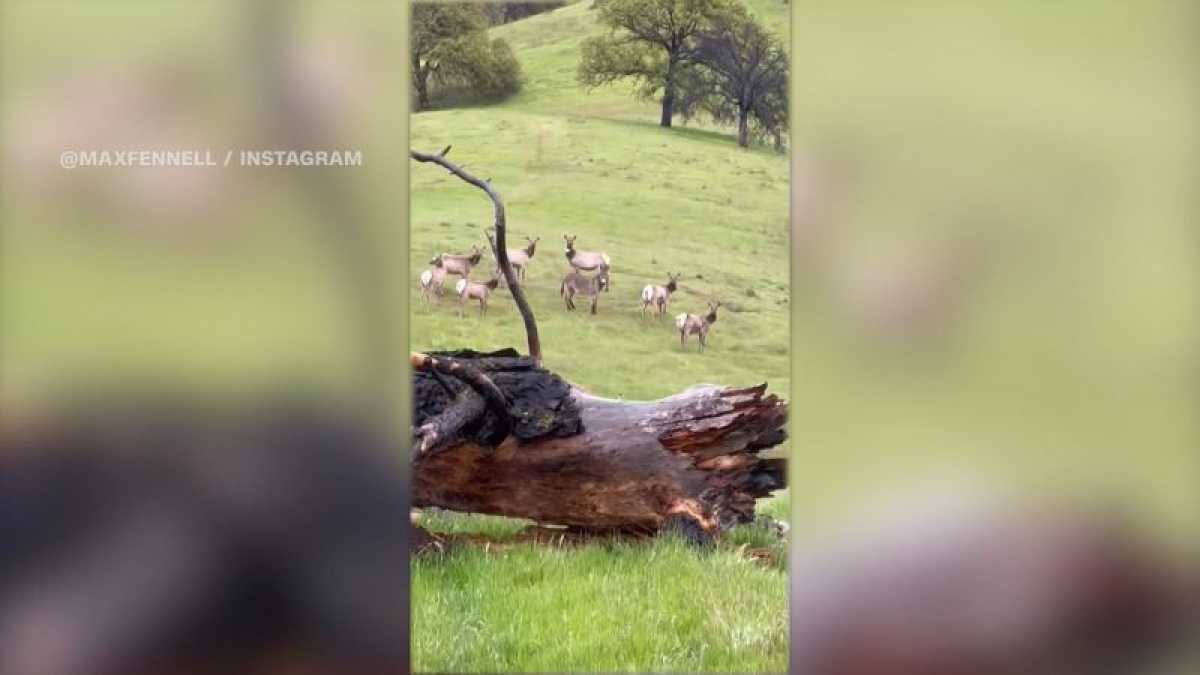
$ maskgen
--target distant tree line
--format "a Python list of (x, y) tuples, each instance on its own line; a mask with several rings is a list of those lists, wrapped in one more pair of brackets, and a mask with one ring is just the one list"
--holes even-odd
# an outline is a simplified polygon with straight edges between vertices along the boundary
[(738, 145), (746, 148), (752, 139), (771, 140), (780, 149), (787, 130), (789, 59), (780, 41), (752, 17), (738, 0), (598, 0), (593, 4), (608, 32), (584, 41), (577, 79), (589, 89), (621, 80), (635, 81), (637, 96), (661, 102), (660, 126), (670, 127), (677, 115), (686, 120), (705, 111), (718, 122), (736, 124)]
[[(417, 110), (425, 110), (442, 101), (475, 102), (502, 99), (519, 91), (521, 84), (520, 66), (511, 48), (504, 39), (490, 39), (486, 31), (493, 23), (492, 5), (500, 3), (457, 2), (416, 2), (412, 5), (411, 30), (412, 93)], [(538, 3), (518, 3), (532, 5)]]
[(504, 0), (489, 0), (483, 4), (490, 24), (494, 26), (508, 23), (557, 9), (568, 4), (563, 0), (552, 0), (528, 2), (508, 2)]

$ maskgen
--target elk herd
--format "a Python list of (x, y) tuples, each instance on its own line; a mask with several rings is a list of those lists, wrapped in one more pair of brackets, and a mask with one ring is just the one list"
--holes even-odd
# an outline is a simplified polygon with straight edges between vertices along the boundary
[[(419, 276), (420, 296), (424, 302), (438, 301), (445, 295), (446, 276), (460, 277), (453, 287), (459, 301), (459, 316), (465, 316), (467, 304), (473, 300), (479, 304), (478, 315), (482, 317), (486, 315), (489, 296), (503, 283), (504, 279), (496, 261), (492, 272), (486, 281), (471, 279), (471, 273), (482, 263), (483, 252), (479, 245), (473, 245), (470, 253), (462, 254), (439, 253), (429, 261), (429, 267)], [(560, 295), (568, 312), (576, 309), (575, 301), (578, 296), (590, 303), (590, 314), (597, 314), (601, 293), (609, 292), (611, 285), (611, 258), (606, 252), (576, 249), (576, 236), (563, 235), (565, 258), (569, 266), (560, 283)], [(686, 349), (688, 337), (696, 335), (700, 352), (706, 348), (708, 335), (717, 318), (720, 302), (711, 301), (705, 314), (679, 313), (675, 319), (675, 329), (679, 336), (681, 349)], [(660, 321), (668, 315), (672, 297), (679, 287), (680, 274), (670, 272), (664, 285), (646, 285), (641, 292), (641, 315), (644, 320), (651, 309)], [(540, 237), (526, 237), (527, 245), (519, 249), (507, 249), (509, 261), (517, 280), (523, 284), (528, 267), (535, 254)]]

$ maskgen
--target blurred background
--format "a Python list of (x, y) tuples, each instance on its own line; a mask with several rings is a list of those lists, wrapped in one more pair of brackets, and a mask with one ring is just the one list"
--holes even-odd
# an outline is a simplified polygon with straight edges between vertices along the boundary
[[(866, 529), (869, 522), (924, 553), (913, 556), (944, 576), (953, 568), (921, 558), (955, 521), (985, 541), (990, 521), (979, 513), (997, 495), (1019, 511), (1048, 498), (1081, 508), (1124, 509), (1136, 526), (1194, 554), (1200, 531), (1195, 2), (803, 3), (793, 13), (793, 458), (794, 590), (803, 560), (832, 536)], [(902, 553), (868, 545), (850, 556), (878, 567), (901, 567)], [(1032, 531), (1041, 519), (1062, 516), (1062, 507), (1038, 516), (1007, 514), (1010, 525)]]
[[(3, 269), (1, 347), (9, 386), (88, 378), (161, 377), (224, 390), (283, 378), (343, 391), (358, 389), (356, 379), (380, 370), (363, 362), (387, 358), (380, 346), (401, 353), (396, 324), (405, 315), (402, 274), (391, 275), (406, 246), (402, 185), (407, 181), (405, 95), (400, 64), (405, 11), (388, 3), (278, 2), (46, 2), (7, 0), (3, 4)], [(229, 148), (236, 152), (231, 166), (60, 168), (59, 154), (64, 150), (208, 150), (219, 164)], [(362, 167), (239, 168), (237, 151), (260, 150), (346, 149), (362, 151)]]
[(793, 264), (796, 472), (794, 497), (798, 518), (877, 486), (909, 481), (929, 469), (992, 473), (1048, 488), (1076, 487), (1134, 499), (1159, 521), (1197, 530), (1199, 488), (1197, 353), (1196, 103), (1193, 4), (1166, 0), (1132, 4), (1116, 2), (902, 3), (853, 2), (805, 7), (793, 14), (798, 65), (792, 91), (794, 106)]
[[(0, 673), (179, 672), (184, 645), (229, 673), (269, 650), (262, 672), (293, 672), (315, 651), (327, 667), (348, 665), (342, 657), (379, 656), (365, 672), (398, 672), (407, 667), (407, 501), (402, 438), (407, 438), (406, 293), (406, 12), (403, 3), (268, 0), (187, 2), (2, 0), (0, 9), (0, 550)], [(218, 166), (61, 168), (60, 153), (67, 151), (194, 151)], [(363, 157), (361, 167), (241, 167), (240, 151), (351, 151)]]

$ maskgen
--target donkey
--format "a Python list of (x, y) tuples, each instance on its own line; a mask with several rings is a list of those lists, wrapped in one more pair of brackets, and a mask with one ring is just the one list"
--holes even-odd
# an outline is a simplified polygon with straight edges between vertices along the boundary
[(645, 318), (647, 309), (652, 305), (656, 306), (657, 315), (660, 320), (665, 316), (669, 306), (671, 295), (678, 289), (677, 282), (682, 274), (668, 273), (668, 282), (665, 286), (648, 285), (643, 288), (641, 296), (642, 300), (642, 318)]
[(707, 336), (712, 326), (717, 321), (717, 311), (721, 302), (708, 302), (710, 312), (703, 317), (686, 313), (679, 314), (676, 318), (676, 326), (680, 334), (681, 348), (686, 349), (686, 340), (689, 335), (698, 335), (699, 345), (699, 351), (703, 352), (706, 346)]
[(472, 254), (440, 254), (429, 262), (433, 264), (440, 258), (446, 274), (459, 276), (465, 279), (473, 268), (478, 265), (482, 258), (482, 251), (478, 245), (472, 245)]
[(607, 266), (601, 264), (597, 275), (590, 277), (577, 270), (566, 273), (560, 286), (560, 296), (563, 297), (568, 310), (575, 310), (573, 298), (576, 294), (591, 297), (591, 314), (597, 314), (597, 303), (600, 291), (608, 291), (609, 281), (609, 271)]
[[(577, 237), (564, 235), (565, 249), (565, 255), (570, 265), (580, 271), (591, 271), (602, 268), (606, 270), (612, 266), (609, 256), (604, 252), (581, 251), (574, 249), (574, 243)], [(608, 290), (607, 285), (604, 290)]]
[(456, 285), (456, 290), (460, 299), (460, 316), (465, 316), (465, 306), (468, 300), (479, 300), (479, 314), (482, 318), (486, 313), (488, 298), (491, 292), (497, 288), (500, 280), (499, 276), (493, 276), (488, 282), (477, 282), (466, 278), (460, 279)]
[(526, 239), (528, 243), (526, 247), (521, 249), (508, 249), (507, 253), (510, 264), (521, 283), (525, 280), (526, 268), (529, 262), (534, 255), (537, 243), (541, 237), (529, 238), (527, 235)]
[(443, 264), (443, 256), (438, 254), (431, 262), (431, 267), (420, 274), (421, 299), (427, 302), (431, 294), (439, 300), (444, 293), (444, 282), (446, 274), (446, 270)]

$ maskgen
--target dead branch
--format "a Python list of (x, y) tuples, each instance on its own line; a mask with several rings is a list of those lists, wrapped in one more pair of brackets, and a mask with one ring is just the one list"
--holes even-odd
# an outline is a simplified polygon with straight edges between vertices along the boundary
[(492, 202), (494, 207), (494, 221), (495, 241), (489, 237), (498, 264), (505, 278), (506, 283), (523, 320), (528, 340), (529, 354), (537, 365), (541, 365), (542, 359), (539, 335), (533, 313), (508, 259), (506, 244), (506, 224), (505, 209), (501, 198), (492, 186), (490, 179), (481, 180), (445, 158), (452, 146), (447, 145), (438, 155), (411, 151), (412, 158), (418, 162), (438, 164), (462, 180), (484, 191)]

